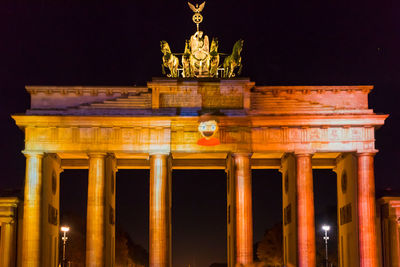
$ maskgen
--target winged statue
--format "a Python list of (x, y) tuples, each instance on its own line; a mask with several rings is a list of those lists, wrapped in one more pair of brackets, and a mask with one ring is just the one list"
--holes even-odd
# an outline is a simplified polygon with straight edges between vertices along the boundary
[(201, 5), (200, 3), (200, 7), (197, 3), (196, 5), (197, 6), (195, 6), (189, 2), (188, 3), (188, 4), (192, 11), (196, 13), (199, 13), (204, 9), (205, 3), (204, 1)]
[[(167, 41), (161, 41), (160, 44), (163, 55), (162, 60), (162, 73), (171, 78), (177, 78), (181, 77), (186, 78), (201, 78), (205, 77), (214, 78), (232, 78), (240, 74), (242, 69), (241, 52), (243, 48), (243, 40), (240, 40), (235, 43), (231, 54), (220, 53), (218, 50), (219, 43), (217, 38), (212, 38), (211, 47), (209, 43), (209, 38), (204, 32), (199, 30), (199, 25), (203, 20), (202, 12), (206, 4), (205, 0), (203, 3), (194, 5), (188, 1), (189, 8), (194, 12), (192, 19), (196, 26), (197, 30), (185, 43), (185, 48), (183, 53), (172, 53)], [(182, 54), (181, 61), (181, 65), (177, 56)], [(170, 71), (167, 75), (166, 69)], [(223, 62), (219, 60), (224, 59)]]

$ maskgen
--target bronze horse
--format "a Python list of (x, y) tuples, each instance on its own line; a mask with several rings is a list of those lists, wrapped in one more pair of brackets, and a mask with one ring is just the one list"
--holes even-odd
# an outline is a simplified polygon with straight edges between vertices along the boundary
[(234, 44), (232, 54), (225, 58), (223, 65), (224, 71), (224, 78), (230, 78), (235, 77), (235, 73), (234, 72), (235, 68), (239, 68), (237, 72), (238, 75), (240, 75), (242, 69), (241, 58), (240, 54), (242, 50), (244, 41), (241, 39)]
[(166, 76), (174, 78), (178, 77), (178, 68), (179, 62), (178, 58), (174, 55), (173, 55), (167, 42), (163, 40), (163, 41), (160, 42), (161, 50), (163, 54), (162, 61), (163, 59), (162, 68), (162, 73), (165, 74), (165, 67), (167, 67), (168, 68), (170, 72), (171, 73)]

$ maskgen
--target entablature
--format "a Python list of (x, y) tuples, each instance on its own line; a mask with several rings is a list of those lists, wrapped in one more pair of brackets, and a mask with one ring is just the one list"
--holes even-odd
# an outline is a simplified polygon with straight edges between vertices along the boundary
[[(190, 158), (191, 153), (188, 153), (188, 158), (174, 158), (172, 155), (171, 168), (174, 170), (199, 169), (216, 169), (225, 170), (227, 165), (227, 158), (208, 158), (209, 154), (205, 155), (205, 158)], [(150, 169), (150, 165), (149, 156), (145, 159), (123, 158), (118, 158), (116, 163), (117, 169)], [(281, 169), (281, 158), (251, 158), (251, 169)], [(61, 168), (66, 169), (88, 169), (89, 163), (88, 159), (76, 159), (66, 158), (61, 160)], [(336, 158), (323, 158), (313, 157), (312, 164), (313, 169), (333, 169), (336, 165)]]
[(15, 222), (15, 221), (17, 217), (17, 209), (20, 202), (18, 198), (14, 197), (0, 197), (0, 223), (10, 223)]
[(42, 151), (51, 153), (77, 151), (97, 151), (121, 153), (148, 153), (153, 151), (176, 152), (209, 152), (218, 153), (247, 151), (254, 152), (274, 151), (283, 152), (301, 150), (306, 150), (326, 152), (365, 151), (373, 151), (375, 148), (374, 129), (383, 124), (387, 115), (370, 115), (312, 116), (308, 115), (286, 116), (256, 116), (234, 117), (217, 116), (219, 130), (215, 136), (220, 140), (220, 144), (215, 146), (201, 146), (196, 143), (202, 137), (198, 131), (199, 117), (113, 117), (91, 116), (37, 116), (17, 115), (13, 116), (18, 126), (25, 130), (25, 150)]

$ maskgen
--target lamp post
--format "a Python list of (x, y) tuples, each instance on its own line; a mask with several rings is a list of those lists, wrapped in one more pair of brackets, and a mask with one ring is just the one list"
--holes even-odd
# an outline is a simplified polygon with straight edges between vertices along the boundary
[(66, 243), (68, 239), (67, 235), (66, 237), (67, 232), (71, 229), (67, 226), (62, 226), (61, 228), (61, 232), (63, 232), (62, 240), (63, 242), (63, 246), (62, 263), (62, 267), (65, 267), (66, 265)]
[(328, 225), (324, 225), (323, 224), (322, 229), (324, 232), (325, 233), (323, 238), (325, 241), (325, 257), (326, 267), (328, 267), (328, 239), (329, 241), (328, 231), (330, 230), (330, 226)]

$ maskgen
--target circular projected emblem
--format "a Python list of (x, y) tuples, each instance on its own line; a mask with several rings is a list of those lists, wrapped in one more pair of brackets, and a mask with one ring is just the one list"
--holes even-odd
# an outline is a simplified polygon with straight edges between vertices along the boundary
[(285, 193), (288, 193), (289, 187), (289, 181), (288, 172), (286, 172), (284, 180), (284, 185)]
[(219, 145), (220, 143), (219, 139), (218, 139), (214, 136), (218, 130), (218, 125), (216, 121), (214, 120), (208, 120), (204, 121), (201, 121), (199, 124), (198, 129), (200, 133), (203, 137), (202, 138), (198, 140), (197, 144), (203, 146), (212, 146)]
[(51, 185), (53, 195), (56, 194), (57, 188), (57, 176), (55, 171), (52, 172)]
[(194, 22), (197, 24), (201, 23), (203, 20), (203, 16), (199, 13), (195, 13), (192, 18), (193, 19), (193, 23)]
[(347, 187), (347, 175), (345, 171), (342, 173), (341, 182), (341, 187), (342, 193), (346, 193)]

